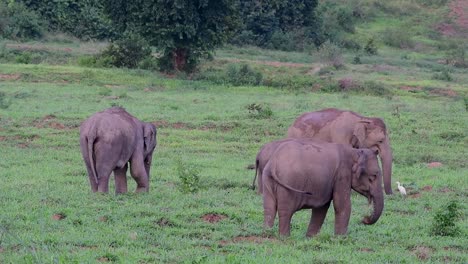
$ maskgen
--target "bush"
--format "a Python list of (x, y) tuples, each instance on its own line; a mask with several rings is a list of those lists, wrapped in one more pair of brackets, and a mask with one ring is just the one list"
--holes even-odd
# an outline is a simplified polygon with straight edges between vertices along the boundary
[(6, 93), (1, 91), (0, 92), (0, 108), (3, 109), (7, 109), (11, 104), (11, 100), (8, 99)]
[(135, 34), (129, 33), (125, 33), (122, 39), (116, 41), (112, 44), (107, 47), (102, 53), (96, 56), (96, 64), (99, 65), (105, 66), (109, 64), (116, 67), (136, 68), (142, 60), (151, 56), (151, 49), (148, 43), (140, 36)]
[(378, 49), (376, 44), (374, 38), (369, 38), (364, 48), (365, 53), (369, 55), (376, 55), (378, 53)]
[(0, 36), (11, 39), (34, 39), (42, 37), (45, 30), (44, 29), (43, 22), (35, 12), (27, 8), (23, 3), (14, 1), (7, 4), (3, 0), (0, 3)]
[(439, 210), (434, 216), (434, 217), (431, 229), (431, 234), (438, 236), (455, 236), (461, 233), (460, 228), (456, 224), (456, 222), (461, 215), (460, 210), (461, 209), (457, 201), (453, 200), (446, 205), (445, 208)]
[(338, 69), (344, 66), (344, 61), (342, 51), (340, 47), (339, 47), (335, 44), (329, 41), (324, 42), (319, 48), (317, 52), (320, 62), (321, 62), (329, 66), (332, 66)]
[(253, 103), (246, 106), (246, 107), (249, 113), (249, 117), (257, 119), (265, 119), (269, 118), (273, 115), (273, 111), (271, 109), (268, 105), (262, 104)]
[(450, 49), (446, 53), (446, 58), (447, 64), (452, 65), (456, 67), (463, 68), (467, 68), (468, 66), (468, 62), (466, 59), (466, 50), (468, 47), (466, 44), (462, 43), (452, 43), (454, 44), (450, 45)]
[(432, 75), (432, 79), (437, 80), (447, 81), (449, 82), (453, 80), (453, 78), (450, 73), (449, 70), (445, 69), (441, 72), (435, 73)]
[(263, 78), (263, 76), (261, 72), (253, 69), (250, 65), (246, 64), (239, 66), (235, 64), (229, 64), (226, 71), (226, 81), (231, 84), (235, 86), (248, 85), (261, 85)]
[(414, 47), (414, 43), (409, 32), (401, 29), (387, 29), (381, 33), (382, 37), (381, 36), (383, 43), (384, 43), (389, 46), (399, 48), (412, 48)]
[(178, 159), (176, 164), (177, 168), (177, 173), (180, 180), (180, 190), (185, 193), (193, 193), (197, 192), (200, 188), (200, 179), (199, 175), (200, 171), (198, 168), (193, 165), (184, 163), (181, 159)]

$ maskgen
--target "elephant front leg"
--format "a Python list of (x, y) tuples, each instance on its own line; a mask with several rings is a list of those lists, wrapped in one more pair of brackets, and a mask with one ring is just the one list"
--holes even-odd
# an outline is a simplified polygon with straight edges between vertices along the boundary
[(131, 174), (137, 184), (136, 192), (148, 192), (149, 190), (149, 181), (147, 172), (143, 162), (143, 159), (138, 159), (135, 161), (131, 162), (130, 167), (131, 165)]
[[(340, 194), (336, 195), (334, 195), (333, 203), (335, 212), (335, 235), (345, 235), (347, 232), (350, 216), (351, 210), (351, 206), (350, 195), (345, 193), (341, 193), (341, 195)], [(340, 197), (335, 198), (335, 196), (340, 196)]]
[(308, 230), (306, 234), (307, 238), (315, 235), (319, 233), (322, 226), (328, 210), (330, 205), (330, 201), (328, 203), (321, 207), (317, 208), (313, 208), (309, 225)]
[(115, 183), (115, 190), (116, 194), (122, 193), (126, 193), (127, 191), (127, 181), (126, 174), (128, 166), (127, 163), (125, 166), (119, 169), (115, 169), (114, 171)]

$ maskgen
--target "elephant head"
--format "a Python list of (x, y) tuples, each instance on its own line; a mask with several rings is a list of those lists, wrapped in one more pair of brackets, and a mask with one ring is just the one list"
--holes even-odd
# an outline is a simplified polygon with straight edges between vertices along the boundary
[(381, 187), (382, 181), (381, 172), (376, 155), (377, 151), (366, 149), (355, 150), (353, 158), (352, 179), (351, 185), (352, 189), (356, 191), (362, 195), (367, 197), (369, 201), (373, 204), (373, 211), (371, 216), (367, 216), (361, 221), (365, 224), (373, 224), (378, 220), (382, 213), (384, 205), (383, 191)]
[(393, 160), (391, 147), (385, 124), (381, 118), (363, 118), (355, 124), (351, 141), (351, 145), (356, 148), (368, 148), (377, 151), (382, 163), (384, 186), (386, 194), (392, 194), (391, 184), (392, 164)]

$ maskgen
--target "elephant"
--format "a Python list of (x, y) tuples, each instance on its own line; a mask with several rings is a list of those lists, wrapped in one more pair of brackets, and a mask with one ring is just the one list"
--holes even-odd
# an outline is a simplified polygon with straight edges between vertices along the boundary
[(258, 183), (257, 181), (258, 188), (257, 193), (260, 194), (263, 192), (262, 179), (261, 175), (262, 175), (264, 169), (271, 156), (279, 145), (290, 139), (284, 139), (280, 140), (274, 141), (267, 143), (261, 147), (256, 157), (255, 168), (255, 173), (254, 178), (252, 184), (252, 189), (255, 190), (255, 181), (258, 176)]
[(82, 123), (80, 127), (80, 145), (82, 156), (86, 166), (92, 191), (108, 193), (109, 178), (112, 171), (114, 172), (115, 184), (115, 191), (117, 194), (127, 192), (127, 181), (126, 174), (129, 162), (131, 175), (137, 183), (136, 192), (148, 192), (149, 188), (149, 178), (153, 152), (157, 144), (156, 136), (157, 130), (154, 124), (142, 122), (127, 112), (124, 108), (118, 107), (113, 107), (94, 114)]
[(382, 166), (384, 186), (386, 195), (393, 194), (391, 184), (391, 180), (393, 157), (388, 133), (384, 122), (382, 119), (374, 117), (365, 117), (351, 111), (342, 110), (334, 108), (329, 108), (318, 111), (305, 113), (299, 116), (289, 128), (287, 136), (291, 138), (312, 138), (334, 143), (348, 144), (355, 148), (368, 148), (378, 150)]
[(355, 149), (348, 145), (318, 141), (311, 139), (297, 139), (286, 141), (280, 144), (272, 155), (263, 172), (263, 192), (264, 224), (266, 228), (272, 228), (277, 212), (279, 217), (279, 232), (281, 236), (290, 236), (290, 221), (295, 212), (302, 209), (313, 209), (306, 237), (315, 236), (320, 230), (332, 199), (335, 212), (335, 235), (342, 235), (347, 233), (351, 210), (351, 189), (368, 198), (369, 203), (373, 203), (373, 213), (369, 216), (365, 216), (362, 221), (364, 224), (371, 225), (378, 221), (383, 211), (384, 205), (384, 195), (381, 187), (382, 181), (381, 171), (375, 151), (370, 149)]

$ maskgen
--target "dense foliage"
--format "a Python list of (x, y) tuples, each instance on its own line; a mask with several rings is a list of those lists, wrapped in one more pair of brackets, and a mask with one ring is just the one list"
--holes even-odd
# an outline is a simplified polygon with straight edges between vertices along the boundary
[(145, 0), (136, 2), (126, 1), (115, 1), (105, 0), (105, 8), (106, 12), (114, 23), (118, 32), (131, 31), (141, 35), (153, 46), (157, 47), (161, 52), (160, 65), (163, 70), (170, 70), (174, 69), (186, 71), (192, 70), (199, 58), (207, 54), (227, 40), (236, 25), (234, 0), (201, 0), (193, 1), (189, 0), (167, 1), (160, 0), (156, 1)]

